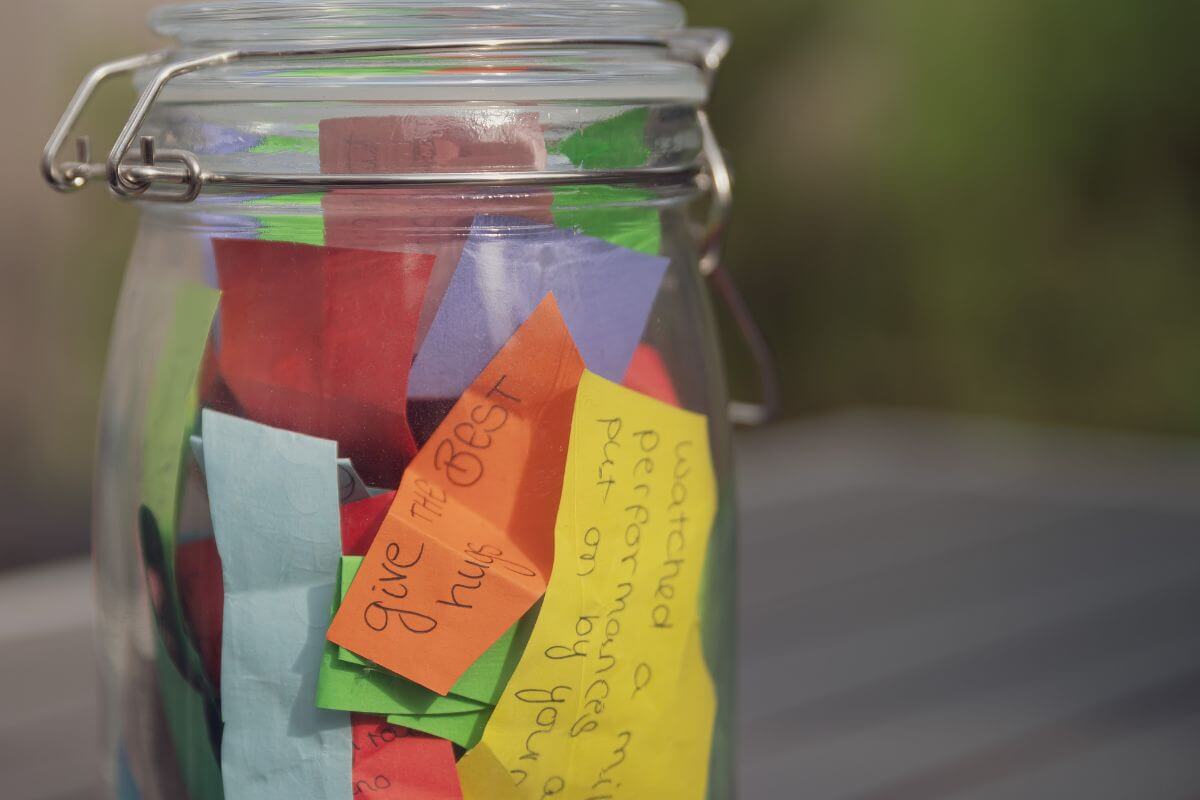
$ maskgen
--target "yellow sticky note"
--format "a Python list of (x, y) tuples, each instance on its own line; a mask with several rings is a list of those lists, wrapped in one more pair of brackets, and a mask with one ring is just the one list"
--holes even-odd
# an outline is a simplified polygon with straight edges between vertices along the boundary
[(702, 653), (698, 621), (698, 597), (717, 500), (706, 418), (666, 405), (585, 371), (577, 395), (561, 503), (556, 523), (554, 568), (540, 615), (526, 650), (477, 747), (458, 764), (466, 800), (495, 798), (495, 776), (507, 773), (519, 799), (655, 798), (659, 800), (699, 800), (705, 796), (716, 696)]

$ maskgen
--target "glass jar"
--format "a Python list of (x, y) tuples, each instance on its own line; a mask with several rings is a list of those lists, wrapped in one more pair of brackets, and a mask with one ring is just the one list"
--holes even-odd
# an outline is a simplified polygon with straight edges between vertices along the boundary
[[(62, 190), (105, 176), (115, 193), (141, 199), (141, 222), (115, 324), (103, 400), (93, 515), (109, 796), (155, 798), (720, 798), (732, 794), (734, 537), (728, 402), (704, 275), (717, 265), (693, 218), (703, 189), (726, 188), (702, 109), (724, 38), (684, 29), (681, 9), (661, 0), (482, 2), (277, 2), (265, 0), (162, 8), (151, 24), (180, 43), (176, 51), (106, 65), (88, 79), (47, 149), (46, 176)], [(132, 70), (142, 96), (106, 165), (53, 160), (96, 83)]]

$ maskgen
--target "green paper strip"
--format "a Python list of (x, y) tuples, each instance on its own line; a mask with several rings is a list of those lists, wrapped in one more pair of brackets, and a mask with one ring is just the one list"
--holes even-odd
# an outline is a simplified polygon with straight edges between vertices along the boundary
[(316, 246), (324, 246), (326, 242), (323, 216), (319, 212), (324, 194), (320, 192), (283, 194), (249, 200), (245, 201), (250, 207), (265, 206), (296, 207), (304, 208), (315, 207), (319, 213), (300, 213), (255, 215), (259, 225), (259, 238), (265, 241), (282, 242), (292, 242)]
[(402, 714), (427, 716), (450, 715), (483, 710), (485, 704), (451, 695), (442, 697), (404, 678), (383, 671), (367, 669), (343, 662), (337, 656), (337, 646), (327, 642), (318, 679), (317, 707), (334, 710), (380, 714)]
[(141, 489), (143, 505), (154, 523), (160, 547), (156, 556), (162, 562), (153, 566), (161, 571), (166, 591), (163, 624), (169, 626), (171, 634), (179, 644), (185, 663), (179, 667), (192, 675), (204, 675), (203, 663), (186, 632), (176, 580), (176, 559), (178, 504), (183, 477), (183, 464), (196, 417), (198, 373), (220, 297), (220, 292), (201, 285), (185, 284), (180, 289), (175, 302), (172, 319), (151, 389), (144, 422)]
[(601, 170), (612, 169), (630, 169), (646, 165), (650, 157), (650, 150), (646, 142), (646, 128), (649, 117), (649, 109), (644, 107), (626, 112), (606, 120), (591, 124), (567, 137), (552, 148), (551, 152), (563, 154), (575, 165), (585, 169)]
[(264, 215), (257, 218), (260, 226), (259, 238), (265, 241), (278, 242), (291, 242), (316, 246), (324, 246), (326, 242), (323, 216), (317, 215), (295, 214), (293, 215)]
[(556, 225), (563, 228), (571, 228), (583, 234), (604, 240), (621, 247), (651, 255), (658, 255), (661, 249), (662, 229), (658, 208), (635, 205), (655, 199), (651, 192), (637, 189), (600, 185), (559, 188), (555, 190), (552, 209)]
[(297, 153), (315, 155), (319, 154), (319, 137), (307, 137), (276, 135), (266, 135), (259, 143), (250, 149), (250, 153), (270, 155), (285, 153)]
[[(182, 670), (203, 682), (204, 666), (185, 628), (175, 575), (176, 529), (184, 459), (197, 412), (196, 379), (221, 294), (205, 286), (186, 284), (181, 287), (175, 301), (171, 323), (152, 384), (144, 425), (141, 487), (143, 506), (139, 521), (144, 536), (156, 537), (158, 548), (143, 544), (143, 552), (156, 551), (153, 569), (161, 575), (165, 586), (163, 616), (155, 633), (156, 664), (163, 706), (185, 785), (193, 800), (220, 800), (223, 796), (222, 781), (210, 731), (207, 699), (184, 675)], [(183, 664), (174, 663), (162, 639), (164, 633), (175, 640)]]
[(251, 199), (244, 201), (248, 205), (257, 206), (261, 205), (278, 206), (321, 206), (325, 192), (308, 192), (306, 193), (286, 193)]
[(142, 501), (157, 521), (163, 544), (163, 553), (174, 601), (178, 605), (178, 598), (174, 591), (175, 555), (175, 534), (178, 498), (182, 481), (182, 465), (197, 411), (196, 386), (199, 369), (221, 293), (204, 286), (187, 284), (182, 286), (176, 299), (173, 318), (159, 361), (148, 403), (144, 425), (142, 476)]
[(223, 800), (224, 795), (222, 776), (209, 732), (205, 702), (201, 696), (181, 675), (167, 653), (156, 631), (155, 636), (156, 665), (163, 707), (183, 782), (191, 800)]
[(446, 739), (466, 749), (473, 748), (481, 739), (493, 709), (488, 708), (481, 712), (433, 717), (416, 717), (404, 715), (388, 715), (388, 722), (408, 729), (420, 731), (439, 738)]

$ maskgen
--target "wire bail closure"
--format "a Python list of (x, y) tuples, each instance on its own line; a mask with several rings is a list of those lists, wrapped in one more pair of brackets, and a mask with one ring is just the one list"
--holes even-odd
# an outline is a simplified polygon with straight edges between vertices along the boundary
[[(724, 300), (755, 361), (759, 375), (760, 403), (731, 402), (730, 416), (737, 424), (760, 425), (777, 418), (781, 403), (771, 352), (740, 294), (720, 263), (720, 251), (732, 208), (732, 176), (704, 109), (696, 111), (702, 137), (702, 156), (694, 163), (679, 166), (577, 171), (502, 171), (453, 173), (349, 174), (298, 174), (224, 173), (205, 169), (196, 154), (180, 149), (158, 149), (152, 136), (137, 137), (158, 98), (172, 80), (192, 72), (252, 60), (286, 58), (429, 53), (571, 46), (633, 46), (658, 48), (701, 69), (710, 87), (732, 41), (726, 32), (714, 29), (691, 29), (671, 39), (637, 37), (452, 40), (382, 46), (269, 50), (230, 50), (172, 62), (170, 51), (148, 53), (99, 65), (86, 76), (69, 103), (43, 151), (40, 168), (46, 181), (59, 192), (73, 192), (84, 188), (91, 180), (103, 177), (116, 197), (188, 204), (198, 198), (206, 187), (314, 190), (449, 186), (469, 188), (577, 185), (632, 182), (658, 184), (690, 181), (712, 194), (708, 222), (702, 236), (698, 268)], [(154, 67), (160, 67), (142, 92), (103, 165), (92, 162), (90, 138), (78, 136), (74, 161), (57, 160), (80, 116), (99, 87), (112, 78)], [(137, 141), (139, 158), (131, 157)]]

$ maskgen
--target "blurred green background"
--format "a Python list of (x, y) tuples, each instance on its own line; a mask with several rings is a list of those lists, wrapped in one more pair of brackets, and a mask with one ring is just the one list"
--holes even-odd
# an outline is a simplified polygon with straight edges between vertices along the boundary
[[(919, 2), (852, 0), (687, 0), (692, 24), (728, 28), (737, 40), (712, 102), (717, 130), (737, 170), (737, 213), (726, 258), (777, 353), (790, 417), (810, 416), (852, 406), (896, 406), (1010, 417), (1045, 423), (1190, 434), (1200, 431), (1200, 374), (1187, 354), (1200, 349), (1200, 48), (1200, 4), (1192, 0), (926, 0)], [(37, 153), (80, 76), (98, 61), (155, 46), (141, 21), (154, 0), (6, 0), (0, 33), (5, 119), (0, 224), (4, 255), (0, 315), (0, 433), (3, 443), (1, 568), (85, 548), (97, 395), (116, 296), (133, 229), (134, 211), (97, 191), (61, 198), (42, 186), (34, 168)], [(132, 96), (112, 89), (87, 127), (112, 132)], [(751, 393), (745, 355), (731, 337), (728, 361), (740, 394)]]

